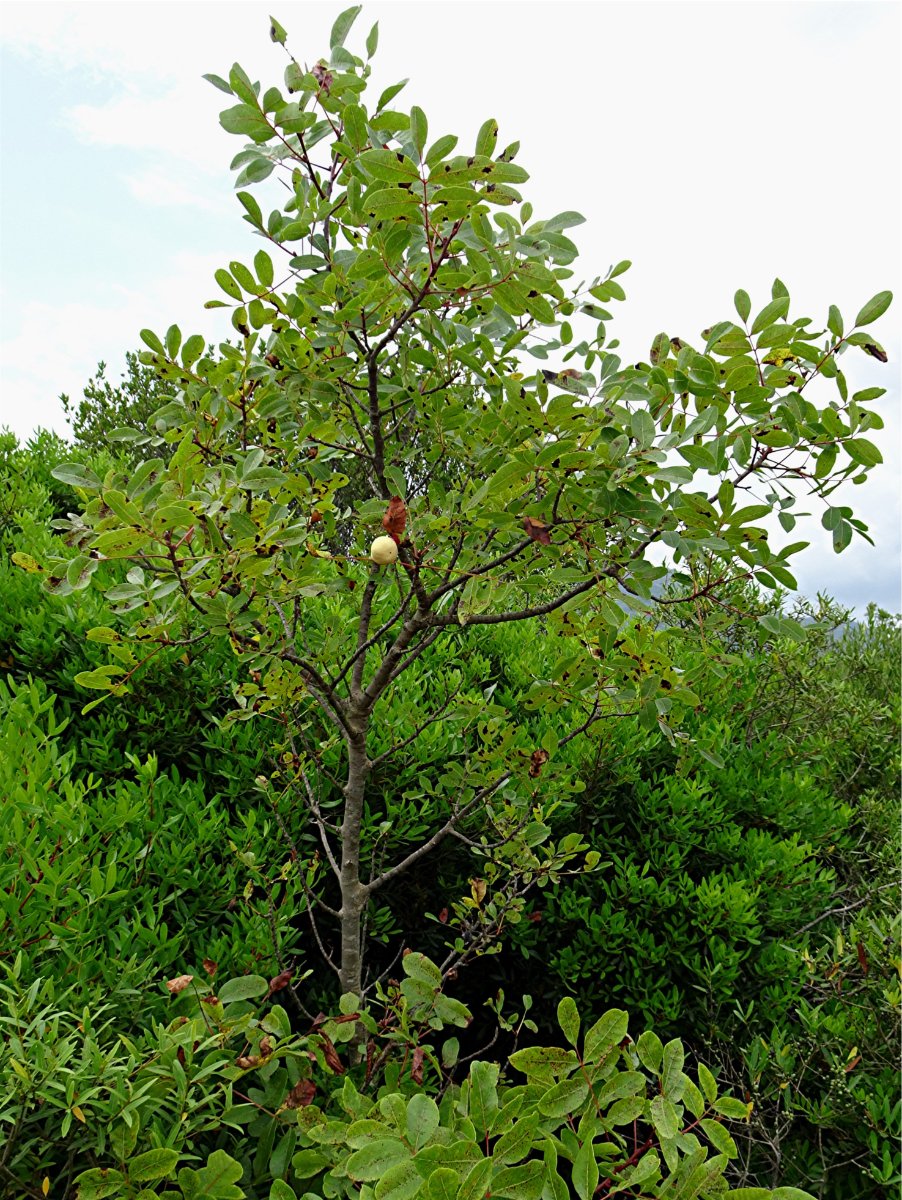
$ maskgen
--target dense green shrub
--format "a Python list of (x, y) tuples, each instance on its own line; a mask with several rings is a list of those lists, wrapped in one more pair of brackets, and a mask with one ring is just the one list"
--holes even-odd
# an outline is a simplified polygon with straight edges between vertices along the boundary
[(468, 1022), (468, 1010), (443, 994), (440, 970), (421, 954), (409, 954), (403, 961), (403, 981), (383, 994), (379, 1020), (351, 994), (332, 1018), (319, 1017), (307, 1035), (292, 1034), (287, 1011), (270, 1000), (279, 981), (246, 974), (216, 986), (186, 976), (170, 980), (170, 1019), (124, 1039), (102, 1010), (60, 1008), (38, 980), (26, 988), (18, 958), (0, 988), (0, 1015), (6, 1034), (0, 1054), (0, 1121), (8, 1130), (0, 1177), (20, 1195), (74, 1194), (78, 1200), (220, 1200), (358, 1197), (362, 1200), (475, 1199), (484, 1195), (520, 1200), (604, 1197), (629, 1187), (650, 1198), (733, 1196), (735, 1200), (805, 1200), (805, 1194), (789, 1188), (727, 1191), (723, 1174), (737, 1147), (724, 1121), (746, 1117), (746, 1103), (721, 1094), (714, 1076), (703, 1067), (688, 1073), (682, 1043), (645, 1032), (632, 1041), (626, 1012), (610, 1009), (581, 1036), (579, 1014), (569, 997), (558, 1008), (567, 1046), (529, 1047), (511, 1054), (508, 1065), (526, 1078), (517, 1084), (494, 1063), (475, 1060), (455, 1083), (458, 1040), (442, 1031)]
[[(548, 767), (539, 786), (558, 788), (557, 828), (585, 836), (606, 864), (592, 875), (542, 890), (530, 910), (506, 906), (501, 883), (488, 874), (485, 898), (475, 901), (470, 857), (451, 844), (381, 899), (369, 931), (377, 939), (399, 932), (442, 959), (445, 943), (463, 935), (474, 952), (503, 951), (483, 965), (481, 991), (464, 971), (458, 985), (480, 1005), (493, 985), (533, 993), (533, 1012), (547, 1031), (560, 993), (572, 991), (590, 1016), (618, 1001), (666, 1034), (676, 1034), (756, 1106), (738, 1132), (734, 1176), (750, 1183), (797, 1182), (840, 1200), (889, 1194), (898, 1175), (895, 1020), (898, 1009), (897, 929), (880, 904), (895, 870), (898, 623), (873, 610), (862, 624), (843, 625), (835, 612), (803, 643), (751, 638), (740, 629), (702, 656), (687, 632), (681, 656), (689, 672), (709, 671), (705, 711), (688, 728), (695, 743), (675, 745), (627, 720), (612, 722), (587, 747), (567, 746)], [(74, 679), (101, 664), (106, 647), (84, 640), (87, 629), (116, 621), (93, 590), (49, 602), (38, 579), (1, 562), (0, 659), (11, 677), (2, 691), (2, 786), (10, 821), (3, 862), (4, 943), (24, 946), (17, 984), (20, 1005), (39, 969), (44, 981), (29, 1003), (52, 1013), (88, 1075), (134, 1070), (119, 1035), (139, 1046), (168, 1004), (159, 980), (184, 969), (201, 974), (205, 956), (227, 973), (275, 973), (285, 963), (315, 972), (287, 1003), (297, 1023), (300, 1002), (327, 1003), (329, 988), (306, 918), (304, 863), (316, 872), (315, 844), (291, 795), (299, 782), (278, 750), (279, 738), (253, 721), (219, 726), (239, 679), (229, 651), (161, 652), (138, 674), (131, 695), (82, 715), (86, 695)], [(470, 702), (469, 717), (434, 725), (380, 783), (368, 853), (378, 854), (419, 835), (439, 801), (431, 785), (460, 750), (469, 722), (481, 723), (488, 751), (499, 723), (516, 714), (532, 746), (561, 728), (552, 706), (517, 709), (517, 695), (560, 671), (554, 637), (524, 640), (510, 629), (485, 629), (455, 674), (435, 655), (431, 680)], [(67, 451), (43, 436), (25, 448), (5, 441), (0, 480), (5, 545), (40, 557), (56, 541), (46, 524), (70, 502), (48, 470)], [(405, 740), (416, 726), (416, 696), (392, 703), (374, 749)], [(76, 1026), (86, 1008), (113, 1040), (87, 1053)]]

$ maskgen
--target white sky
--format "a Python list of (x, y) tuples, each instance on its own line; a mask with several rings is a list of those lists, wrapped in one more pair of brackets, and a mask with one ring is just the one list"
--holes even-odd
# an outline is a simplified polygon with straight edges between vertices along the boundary
[[(898, 3), (738, 2), (607, 3), (371, 0), (348, 41), (357, 50), (374, 20), (381, 25), (374, 88), (411, 77), (395, 105), (418, 103), (428, 113), (431, 136), (454, 131), (465, 147), (488, 115), (500, 120), (500, 144), (521, 140), (520, 161), (533, 175), (524, 192), (539, 216), (574, 208), (588, 218), (573, 234), (580, 247), (579, 276), (593, 276), (623, 257), (634, 262), (614, 327), (628, 358), (643, 357), (659, 329), (695, 340), (703, 327), (732, 316), (732, 292), (743, 286), (761, 308), (778, 273), (794, 296), (792, 314), (822, 320), (830, 303), (838, 304), (849, 325), (862, 302), (886, 287), (897, 293), (897, 303), (874, 331), (891, 356), (887, 368), (851, 350), (842, 361), (853, 389), (878, 384), (890, 390), (878, 405), (888, 428), (876, 438), (888, 463), (846, 499), (872, 528), (876, 550), (859, 540), (837, 557), (815, 519), (804, 533), (813, 546), (794, 561), (802, 592), (824, 591), (859, 607), (871, 599), (899, 610), (900, 345), (900, 15)], [(327, 52), (329, 27), (344, 4), (247, 0), (241, 3), (7, 3), (0, 5), (2, 156), (0, 366), (0, 422), (24, 437), (39, 425), (66, 430), (57, 396), (77, 395), (102, 358), (115, 381), (143, 326), (228, 337), (228, 318), (201, 306), (219, 293), (211, 273), (257, 248), (232, 193), (228, 164), (243, 142), (220, 131), (216, 114), (229, 100), (200, 78), (205, 71), (225, 75), (235, 59), (264, 84), (280, 84), (285, 54), (268, 40), (268, 11), (286, 27), (295, 57), (309, 62)]]

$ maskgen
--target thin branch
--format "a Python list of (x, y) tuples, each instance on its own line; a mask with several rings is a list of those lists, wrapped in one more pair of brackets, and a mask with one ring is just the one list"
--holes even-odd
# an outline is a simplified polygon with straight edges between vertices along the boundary
[(395, 612), (363, 645), (359, 647), (342, 668), (335, 681), (336, 686), (341, 682), (355, 663), (360, 655), (364, 654), (402, 618), (412, 596), (412, 588), (403, 599), (401, 604)]
[(394, 744), (387, 750), (375, 757), (370, 759), (370, 768), (373, 769), (386, 759), (403, 749), (415, 741), (426, 728), (440, 720), (450, 705), (452, 697), (448, 696), (440, 709), (416, 727), (413, 733), (402, 741)]
[(358, 626), (356, 660), (354, 664), (350, 687), (350, 691), (353, 702), (357, 703), (361, 699), (363, 673), (366, 660), (366, 648), (368, 641), (368, 635), (372, 614), (372, 606), (378, 579), (379, 568), (374, 563), (370, 569), (370, 576), (365, 587), (360, 610)]
[[(556, 610), (572, 599), (597, 586), (598, 580), (592, 576), (551, 601), (525, 609), (503, 613), (473, 614), (468, 617), (467, 625), (483, 625), (516, 622), (547, 614)], [(458, 623), (458, 618), (453, 614), (431, 616), (427, 621), (434, 629)], [(600, 574), (611, 576), (611, 569)]]
[[(483, 575), (511, 561), (524, 551), (535, 544), (531, 538), (525, 538), (492, 561), (477, 568), (472, 571), (463, 573), (456, 579), (445, 583), (430, 594), (429, 599), (430, 606), (434, 605), (441, 597), (457, 588), (469, 579)], [(450, 574), (459, 555), (459, 550), (456, 550), (445, 574)]]
[[(478, 805), (486, 801), (514, 775), (513, 768), (505, 772), (492, 783), (480, 789), (467, 804), (455, 812), (433, 836), (410, 853), (402, 860), (365, 885), (367, 892), (371, 893), (402, 873), (439, 845), (454, 832), (459, 823)], [(596, 699), (592, 711), (586, 720), (560, 740), (559, 745), (564, 745), (580, 736), (599, 720), (630, 715), (619, 711), (606, 713), (600, 712), (600, 700)]]

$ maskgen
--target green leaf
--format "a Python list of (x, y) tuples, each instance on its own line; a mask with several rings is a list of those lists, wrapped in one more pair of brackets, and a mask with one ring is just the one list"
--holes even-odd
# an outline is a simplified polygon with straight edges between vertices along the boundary
[(678, 1039), (674, 1039), (665, 1044), (663, 1052), (662, 1079), (663, 1093), (674, 1101), (678, 1101), (682, 1093), (682, 1075), (685, 1055), (682, 1043)]
[(661, 1139), (669, 1140), (675, 1137), (679, 1128), (677, 1110), (672, 1102), (662, 1095), (655, 1095), (650, 1104), (650, 1118), (655, 1129)]
[[(415, 163), (399, 151), (376, 148), (362, 152), (358, 160), (373, 177), (379, 180), (392, 183), (411, 182), (419, 180), (419, 172)], [(401, 192), (398, 199), (402, 199), (409, 193)]]
[(457, 1200), (482, 1200), (493, 1171), (493, 1164), (491, 1159), (482, 1159), (474, 1164), (465, 1177), (458, 1191)]
[(471, 1064), (470, 1077), (469, 1115), (480, 1138), (491, 1129), (494, 1116), (499, 1107), (497, 1088), (500, 1068), (499, 1064), (477, 1061)]
[(751, 311), (751, 301), (747, 292), (742, 289), (738, 289), (734, 296), (734, 305), (738, 314), (743, 322), (747, 322)]
[(893, 297), (893, 293), (887, 290), (878, 293), (862, 307), (857, 315), (854, 323), (856, 328), (871, 323), (880, 317), (891, 305)]
[(838, 554), (847, 547), (851, 542), (853, 534), (852, 527), (847, 521), (840, 521), (832, 531), (833, 550)]
[(67, 484), (73, 487), (83, 487), (92, 492), (100, 491), (101, 482), (89, 467), (83, 467), (81, 462), (61, 462), (58, 467), (54, 467), (51, 474), (63, 484)]
[(410, 130), (416, 148), (421, 159), (425, 148), (428, 134), (428, 121), (425, 113), (419, 106), (413, 106), (410, 113)]
[(557, 1011), (558, 1021), (566, 1038), (572, 1045), (576, 1045), (579, 1037), (580, 1019), (576, 1004), (572, 997), (566, 996), (560, 1001)]
[(711, 1143), (718, 1152), (725, 1154), (730, 1158), (735, 1158), (737, 1154), (737, 1148), (734, 1140), (720, 1122), (710, 1119), (702, 1119), (701, 1126)]
[(243, 1166), (222, 1150), (216, 1150), (210, 1156), (205, 1166), (199, 1170), (183, 1168), (179, 1171), (178, 1181), (184, 1195), (184, 1200), (243, 1200), (245, 1193), (237, 1184), (243, 1174)]
[(125, 1183), (125, 1177), (120, 1171), (109, 1168), (95, 1168), (82, 1173), (74, 1180), (77, 1189), (76, 1194), (77, 1200), (101, 1200), (121, 1193)]
[(163, 1179), (170, 1175), (177, 1165), (180, 1155), (176, 1149), (151, 1149), (129, 1160), (128, 1175), (130, 1183), (138, 1182), (155, 1181)]
[(883, 462), (882, 454), (876, 446), (865, 438), (850, 438), (843, 441), (843, 447), (852, 459), (866, 468), (871, 468)]
[(753, 335), (774, 324), (779, 318), (783, 317), (788, 313), (790, 300), (787, 295), (778, 296), (766, 305), (759, 313), (752, 324), (751, 331)]
[(182, 348), (181, 360), (184, 367), (189, 368), (200, 358), (205, 348), (205, 341), (202, 335), (198, 334), (190, 335)]
[(442, 977), (440, 969), (425, 955), (418, 952), (412, 952), (402, 957), (402, 968), (407, 976), (437, 989), (442, 986)]
[(545, 1176), (545, 1164), (541, 1161), (532, 1161), (521, 1165), (504, 1167), (493, 1174), (491, 1182), (491, 1195), (502, 1200), (537, 1200), (542, 1194)]
[(574, 1160), (572, 1170), (572, 1180), (574, 1188), (580, 1200), (592, 1200), (599, 1178), (599, 1170), (596, 1158), (594, 1144), (591, 1137), (586, 1137)]
[(262, 213), (259, 204), (254, 196), (247, 192), (239, 192), (235, 194), (247, 212), (247, 216), (256, 227), (260, 228), (263, 223)]
[[(542, 233), (557, 233), (585, 222), (585, 217), (580, 213), (574, 210), (566, 210), (550, 218), (543, 223)], [(614, 268), (611, 273), (611, 277), (622, 272), (618, 268)], [(622, 270), (626, 270), (629, 263), (617, 264)], [(513, 181), (525, 182), (526, 175), (524, 171), (523, 176), (518, 180)]]
[(264, 288), (268, 288), (272, 285), (274, 278), (274, 268), (270, 256), (262, 249), (255, 254), (254, 261), (254, 266), (258, 280)]
[(585, 1034), (584, 1052), (587, 1063), (598, 1063), (614, 1046), (619, 1044), (626, 1037), (628, 1025), (628, 1015), (624, 1010), (612, 1009), (603, 1014)]
[(401, 1162), (410, 1162), (410, 1151), (400, 1139), (391, 1137), (373, 1140), (349, 1156), (346, 1163), (346, 1170), (351, 1178), (360, 1181), (373, 1181), (381, 1179), (388, 1169)]
[(430, 1200), (456, 1200), (460, 1183), (460, 1175), (450, 1167), (439, 1167), (430, 1174), (426, 1182), (426, 1197)]
[(246, 472), (237, 482), (238, 486), (243, 489), (256, 492), (263, 491), (269, 491), (279, 487), (286, 482), (288, 477), (282, 472), (272, 467), (259, 467)]
[(272, 41), (277, 44), (284, 45), (286, 41), (287, 35), (286, 31), (276, 19), (270, 15), (270, 36)]
[(292, 1162), (293, 1171), (299, 1180), (313, 1177), (321, 1172), (330, 1162), (329, 1157), (319, 1151), (312, 1149), (303, 1149), (294, 1155)]
[(229, 133), (250, 137), (255, 142), (262, 143), (268, 140), (273, 134), (267, 121), (257, 108), (245, 103), (227, 109), (220, 113), (220, 125)]
[(715, 1112), (728, 1118), (735, 1119), (747, 1119), (748, 1115), (748, 1107), (746, 1103), (738, 1099), (728, 1096), (724, 1096), (715, 1101), (712, 1106)]
[(705, 1098), (710, 1104), (716, 1100), (718, 1092), (716, 1079), (708, 1067), (703, 1064), (699, 1064), (698, 1069), (698, 1075), (699, 1083), (704, 1093)]
[(391, 85), (382, 92), (378, 101), (376, 111), (379, 112), (405, 87), (409, 80), (405, 79), (395, 84)]
[(179, 349), (181, 345), (182, 337), (181, 332), (178, 325), (174, 324), (169, 327), (165, 336), (165, 344), (168, 357), (173, 360), (177, 357)]
[(269, 989), (268, 983), (262, 976), (248, 975), (234, 978), (227, 981), (219, 988), (217, 993), (220, 1000), (224, 1004), (252, 999), (265, 994)]
[(566, 1050), (560, 1047), (528, 1047), (511, 1054), (508, 1061), (518, 1070), (531, 1077), (553, 1078), (553, 1076), (572, 1069), (578, 1064), (578, 1059), (573, 1050)]
[(378, 20), (370, 30), (365, 43), (367, 58), (371, 59), (377, 51), (379, 32)]
[(636, 1043), (636, 1051), (641, 1063), (648, 1069), (656, 1073), (660, 1070), (663, 1054), (663, 1045), (658, 1035), (652, 1030), (645, 1030), (639, 1037)]
[(542, 1115), (552, 1117), (561, 1117), (566, 1116), (581, 1106), (589, 1094), (589, 1085), (583, 1077), (576, 1077), (563, 1080), (551, 1087), (538, 1101), (538, 1110)]
[(432, 1098), (421, 1093), (412, 1096), (407, 1106), (406, 1125), (408, 1140), (414, 1144), (415, 1151), (428, 1141), (439, 1125), (440, 1119), (438, 1107)]
[(214, 278), (225, 293), (235, 300), (241, 301), (243, 297), (241, 290), (228, 271), (220, 267), (214, 274)]
[(496, 1161), (509, 1165), (518, 1162), (530, 1152), (538, 1125), (538, 1114), (534, 1112), (517, 1121), (508, 1132), (498, 1139), (492, 1150), (492, 1156)]
[(226, 94), (232, 95), (234, 94), (231, 87), (228, 82), (217, 75), (213, 74), (205, 74), (201, 77)]
[(647, 1119), (647, 1102), (644, 1097), (631, 1096), (615, 1101), (606, 1114), (605, 1119), (608, 1124), (615, 1126), (629, 1124), (639, 1118)]
[(334, 22), (330, 35), (330, 50), (343, 46), (346, 38), (357, 17), (362, 9), (362, 5), (356, 5), (343, 11)]
[(830, 305), (828, 316), (828, 328), (837, 338), (841, 338), (843, 334), (843, 319), (839, 309), (834, 305)]
[(163, 344), (155, 333), (148, 329), (142, 329), (139, 334), (141, 339), (151, 350), (160, 355), (165, 356), (165, 350)]
[(491, 158), (494, 152), (497, 140), (498, 130), (498, 121), (491, 117), (483, 123), (477, 134), (475, 154)]

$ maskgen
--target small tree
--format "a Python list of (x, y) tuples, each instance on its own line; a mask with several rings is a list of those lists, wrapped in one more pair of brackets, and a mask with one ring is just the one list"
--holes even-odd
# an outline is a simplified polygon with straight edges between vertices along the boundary
[[(797, 484), (819, 504), (838, 551), (866, 527), (831, 497), (839, 482), (864, 478), (881, 456), (863, 434), (881, 423), (867, 406), (883, 389), (850, 394), (838, 361), (849, 346), (886, 359), (865, 327), (886, 311), (892, 296), (884, 291), (863, 306), (849, 332), (833, 306), (824, 331), (791, 313), (782, 282), (755, 316), (747, 293), (736, 292), (737, 317), (713, 324), (697, 346), (659, 333), (647, 361), (624, 367), (607, 341), (608, 304), (622, 300), (623, 261), (586, 287), (572, 285), (576, 212), (537, 220), (517, 189), (527, 180), (514, 144), (496, 152), (497, 122), (483, 124), (471, 153), (458, 153), (456, 136), (431, 137), (423, 110), (392, 108), (400, 83), (365, 102), (371, 65), (344, 48), (357, 8), (335, 21), (329, 58), (304, 67), (289, 54), (284, 87), (262, 90), (235, 64), (227, 79), (206, 77), (236, 102), (221, 114), (222, 126), (247, 142), (233, 162), (242, 189), (278, 172), (286, 189), (268, 216), (249, 190), (238, 191), (246, 219), (269, 248), (215, 273), (240, 342), (207, 354), (202, 336), (144, 331), (142, 360), (166, 382), (171, 397), (133, 441), (151, 455), (128, 477), (72, 465), (58, 475), (84, 491), (87, 507), (69, 528), (78, 556), (46, 567), (52, 593), (84, 587), (102, 559), (123, 563), (128, 572), (106, 595), (132, 618), (126, 632), (103, 627), (90, 635), (110, 643), (113, 662), (80, 678), (105, 696), (121, 696), (154, 647), (227, 637), (249, 674), (236, 693), (238, 720), (258, 714), (276, 721), (284, 765), (304, 797), (333, 891), (310, 865), (310, 901), (339, 926), (341, 991), (362, 992), (365, 915), (375, 894), (451, 836), (463, 839), (483, 861), (447, 964), (479, 949), (519, 912), (527, 888), (557, 877), (583, 847), (575, 835), (551, 846), (543, 815), (556, 796), (552, 758), (599, 720), (628, 712), (667, 730), (697, 697), (669, 659), (670, 632), (654, 616), (658, 603), (716, 606), (739, 578), (794, 587), (789, 561), (805, 542), (775, 548), (763, 522), (773, 514), (791, 532)], [(526, 638), (561, 637), (558, 665), (512, 708), (460, 698), (458, 667), (481, 626), (517, 622)], [(420, 746), (421, 791), (404, 816), (380, 809), (380, 780)], [(532, 744), (524, 712), (566, 709), (570, 732)], [(429, 729), (458, 722), (462, 733), (438, 762), (429, 762)], [(338, 523), (354, 531), (349, 552), (334, 552)], [(819, 378), (832, 379), (837, 395), (813, 399)], [(366, 495), (347, 498), (351, 463)], [(382, 724), (401, 699), (404, 716), (396, 730)], [(682, 594), (656, 595), (667, 570)], [(670, 551), (669, 568), (648, 556), (657, 545)], [(284, 46), (286, 32), (273, 20), (270, 36)], [(798, 626), (771, 615), (779, 630), (798, 633)], [(417, 826), (417, 803), (433, 824)]]
[[(142, 365), (136, 352), (126, 352), (126, 371), (119, 386), (112, 384), (106, 375), (107, 363), (100, 361), (95, 374), (84, 387), (82, 399), (76, 403), (65, 393), (59, 397), (77, 443), (91, 451), (106, 450), (130, 458), (129, 444), (135, 441), (135, 427), (145, 433), (151, 417), (163, 401), (167, 389), (152, 366)], [(165, 457), (168, 450), (161, 445), (157, 452)]]

